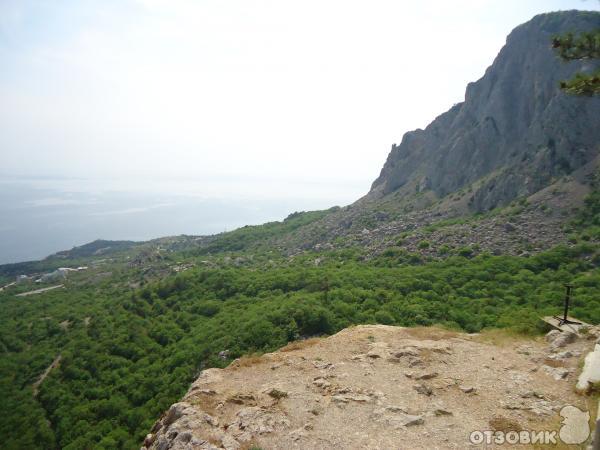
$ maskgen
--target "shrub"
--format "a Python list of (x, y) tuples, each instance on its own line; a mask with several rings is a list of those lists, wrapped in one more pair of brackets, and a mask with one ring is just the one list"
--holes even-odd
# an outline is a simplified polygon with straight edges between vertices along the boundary
[(426, 249), (430, 247), (430, 242), (426, 240), (423, 240), (419, 242), (418, 247), (420, 249)]
[(457, 252), (459, 256), (466, 257), (471, 257), (473, 253), (473, 249), (470, 247), (462, 247)]
[(215, 315), (220, 311), (221, 307), (221, 302), (212, 300), (207, 300), (209, 301), (204, 301), (197, 305), (191, 310), (198, 314), (207, 317), (211, 317)]

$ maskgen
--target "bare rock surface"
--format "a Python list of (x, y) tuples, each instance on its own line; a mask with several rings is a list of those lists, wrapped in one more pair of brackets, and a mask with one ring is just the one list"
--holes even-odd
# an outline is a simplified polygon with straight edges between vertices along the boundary
[[(569, 339), (557, 354), (543, 338), (529, 340), (506, 336), (470, 335), (429, 328), (405, 328), (377, 325), (351, 327), (327, 338), (295, 342), (275, 353), (237, 360), (225, 369), (204, 370), (180, 402), (173, 405), (154, 426), (146, 438), (144, 446), (149, 449), (248, 449), (254, 446), (264, 449), (333, 449), (364, 448), (457, 449), (470, 448), (468, 437), (472, 430), (489, 430), (495, 418), (501, 417), (523, 429), (540, 429), (559, 424), (558, 412), (565, 404), (585, 408), (585, 399), (575, 393), (573, 387), (580, 357), (593, 347), (593, 339)], [(558, 336), (554, 333), (548, 339), (553, 342)], [(553, 354), (561, 355), (557, 360), (548, 357)]]
[(578, 391), (586, 391), (591, 388), (600, 383), (600, 344), (596, 344), (593, 350), (588, 353), (585, 357), (583, 370), (579, 377), (576, 387)]
[[(600, 113), (600, 101), (587, 102), (567, 96), (555, 88), (559, 80), (567, 78), (577, 66), (560, 64), (549, 44), (553, 36), (572, 29), (585, 30), (597, 28), (598, 15), (585, 16), (574, 12), (539, 15), (512, 31), (500, 53), (481, 79), (467, 86), (465, 100), (439, 116), (423, 130), (419, 129), (406, 133), (398, 146), (394, 144), (380, 175), (373, 183), (369, 197), (382, 197), (396, 192), (400, 194), (434, 192), (438, 197), (457, 191), (477, 181), (468, 195), (470, 207), (477, 211), (487, 211), (523, 195), (529, 195), (547, 186), (553, 178), (580, 167), (593, 160), (598, 154), (598, 130), (585, 132), (586, 124)], [(576, 121), (569, 112), (576, 110), (581, 114)], [(524, 65), (516, 61), (528, 61)]]

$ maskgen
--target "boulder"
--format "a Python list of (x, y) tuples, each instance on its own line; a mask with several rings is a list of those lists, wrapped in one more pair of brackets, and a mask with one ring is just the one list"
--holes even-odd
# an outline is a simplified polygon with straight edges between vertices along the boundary
[(577, 339), (577, 335), (574, 333), (564, 331), (557, 334), (553, 334), (549, 339), (549, 333), (546, 337), (550, 344), (550, 349), (554, 350), (565, 347), (568, 344), (573, 342)]
[(402, 425), (406, 427), (410, 426), (421, 425), (425, 422), (423, 416), (419, 415), (412, 415), (406, 414), (401, 418), (402, 424)]
[(471, 386), (462, 385), (458, 387), (462, 392), (467, 393), (473, 393), (475, 390), (475, 388)]
[(164, 427), (169, 427), (173, 423), (183, 416), (185, 409), (191, 406), (187, 403), (183, 402), (179, 402), (172, 405), (165, 416), (162, 422)]
[(567, 351), (569, 350), (549, 355), (548, 358), (554, 360), (565, 360), (571, 358), (575, 356), (579, 356), (581, 354), (578, 352)]
[(569, 369), (562, 367), (551, 367), (547, 365), (543, 365), (542, 368), (544, 372), (553, 377), (557, 381), (565, 379), (569, 375), (570, 371)]
[(596, 344), (593, 351), (587, 354), (584, 361), (584, 366), (577, 383), (576, 389), (580, 391), (587, 391), (595, 384), (600, 382), (600, 344)]

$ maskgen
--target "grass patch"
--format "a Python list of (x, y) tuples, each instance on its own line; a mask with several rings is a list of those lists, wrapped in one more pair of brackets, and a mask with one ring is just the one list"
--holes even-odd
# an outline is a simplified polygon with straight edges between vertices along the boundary
[(300, 340), (291, 342), (285, 346), (280, 349), (281, 352), (290, 352), (304, 349), (313, 346), (321, 341), (322, 338), (310, 338), (308, 339)]
[(238, 368), (251, 367), (265, 361), (260, 354), (252, 354), (247, 356), (243, 356), (237, 359), (230, 364), (230, 367), (234, 368)]
[(526, 341), (530, 342), (532, 338), (531, 336), (526, 336), (513, 329), (508, 328), (506, 329), (487, 329), (483, 330), (474, 337), (474, 341), (482, 343), (491, 344), (496, 346), (503, 347), (515, 345)]
[(457, 332), (434, 326), (435, 327), (416, 327), (406, 328), (405, 330), (409, 336), (418, 339), (440, 340), (445, 339), (456, 337), (460, 334)]
[(511, 419), (501, 416), (493, 417), (489, 422), (490, 427), (495, 431), (509, 432), (510, 431), (520, 431), (523, 429), (519, 423)]

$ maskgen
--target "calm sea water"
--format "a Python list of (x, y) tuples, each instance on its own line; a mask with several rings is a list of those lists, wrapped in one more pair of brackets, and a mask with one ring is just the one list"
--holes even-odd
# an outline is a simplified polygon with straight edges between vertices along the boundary
[(282, 219), (294, 211), (321, 209), (350, 203), (366, 191), (365, 183), (352, 183), (332, 185), (316, 182), (292, 184), (284, 180), (209, 181), (139, 181), (60, 179), (24, 179), (1, 177), (0, 182), (0, 264), (39, 259), (58, 251), (67, 249), (98, 239), (125, 240), (146, 240), (158, 237), (183, 234), (198, 235), (218, 233), (248, 224), (256, 224)]

